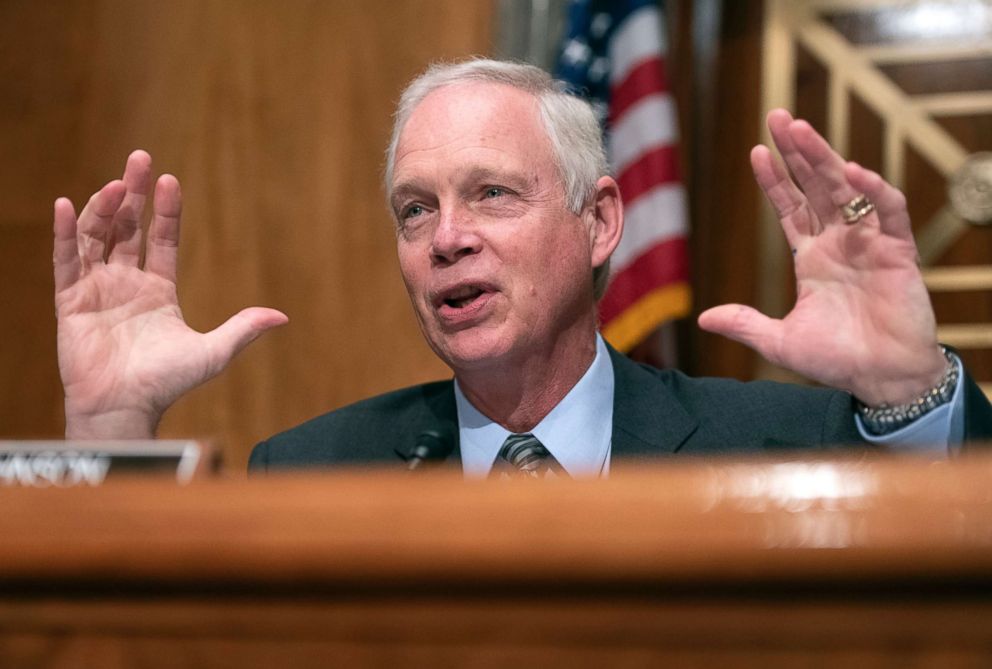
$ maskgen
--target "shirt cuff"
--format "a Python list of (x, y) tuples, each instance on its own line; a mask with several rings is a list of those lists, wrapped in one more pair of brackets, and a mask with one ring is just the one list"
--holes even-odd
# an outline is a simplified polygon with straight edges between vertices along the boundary
[(958, 372), (958, 381), (951, 401), (931, 411), (909, 424), (893, 432), (883, 435), (874, 435), (867, 431), (859, 415), (855, 411), (855, 420), (858, 431), (865, 440), (872, 444), (889, 448), (892, 452), (909, 453), (946, 454), (959, 451), (963, 439), (964, 431), (964, 391), (965, 380), (962, 362), (958, 356), (952, 353)]

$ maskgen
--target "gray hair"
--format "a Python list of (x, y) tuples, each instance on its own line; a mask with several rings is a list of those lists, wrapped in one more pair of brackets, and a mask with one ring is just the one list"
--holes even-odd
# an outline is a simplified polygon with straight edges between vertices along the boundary
[[(408, 85), (402, 94), (395, 113), (391, 140), (386, 152), (385, 185), (388, 198), (395, 165), (396, 151), (402, 131), (416, 107), (432, 92), (446, 86), (475, 82), (502, 84), (528, 92), (536, 98), (542, 122), (551, 145), (552, 153), (565, 193), (565, 205), (577, 215), (595, 193), (597, 180), (610, 172), (598, 119), (592, 107), (585, 101), (567, 92), (565, 83), (555, 80), (546, 71), (528, 64), (477, 58), (455, 63), (435, 63)], [(610, 265), (607, 262), (593, 271), (594, 290), (597, 300), (604, 293)]]

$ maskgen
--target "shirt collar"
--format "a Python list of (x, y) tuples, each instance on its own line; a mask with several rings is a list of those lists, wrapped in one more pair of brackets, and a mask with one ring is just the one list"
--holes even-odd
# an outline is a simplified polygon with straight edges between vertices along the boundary
[[(596, 334), (596, 354), (590, 367), (563, 399), (531, 431), (573, 478), (587, 478), (605, 475), (608, 469), (613, 414), (614, 374), (611, 360), (602, 337)], [(511, 433), (479, 412), (465, 396), (456, 379), (455, 391), (461, 455), (464, 473), (467, 478), (486, 478), (506, 437)]]

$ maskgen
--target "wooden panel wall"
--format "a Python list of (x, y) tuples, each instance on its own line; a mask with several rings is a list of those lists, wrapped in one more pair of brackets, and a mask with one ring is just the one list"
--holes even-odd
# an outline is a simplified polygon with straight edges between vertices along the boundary
[(760, 107), (761, 75), (762, 2), (725, 0), (670, 0), (666, 5), (676, 27), (671, 41), (675, 69), (672, 75), (680, 112), (680, 124), (685, 142), (683, 150), (684, 173), (689, 192), (691, 227), (690, 239), (694, 301), (692, 316), (679, 324), (680, 367), (691, 374), (703, 376), (728, 376), (745, 380), (754, 378), (759, 356), (744, 345), (701, 331), (694, 320), (705, 309), (728, 302), (756, 305), (758, 297), (758, 279), (762, 268), (756, 261), (760, 246), (759, 208), (762, 196), (753, 178), (749, 162), (750, 149), (759, 141), (763, 113)]
[(140, 147), (151, 151), (157, 169), (178, 175), (186, 198), (179, 295), (188, 321), (198, 329), (210, 329), (244, 306), (259, 304), (284, 309), (292, 323), (255, 344), (221, 377), (181, 400), (167, 417), (161, 434), (212, 439), (223, 449), (231, 471), (240, 471), (254, 442), (319, 413), (373, 393), (448, 374), (420, 338), (396, 267), (392, 230), (378, 182), (393, 104), (403, 84), (430, 60), (488, 52), (492, 9), (490, 1), (434, 0), (266, 0), (232, 3), (221, 0), (173, 0), (162, 2), (8, 0), (0, 5), (0, 292), (3, 343), (0, 350), (0, 437), (58, 436), (62, 429), (61, 389), (56, 369), (50, 271), (50, 210), (56, 195), (68, 195), (79, 205), (104, 182), (119, 175), (128, 151)]

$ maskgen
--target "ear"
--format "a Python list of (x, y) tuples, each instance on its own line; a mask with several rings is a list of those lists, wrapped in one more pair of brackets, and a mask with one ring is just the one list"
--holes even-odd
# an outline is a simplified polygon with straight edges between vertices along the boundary
[(612, 177), (604, 176), (597, 181), (595, 196), (586, 213), (592, 218), (590, 229), (591, 258), (593, 267), (598, 267), (607, 262), (619, 243), (623, 229), (623, 206), (618, 184)]

